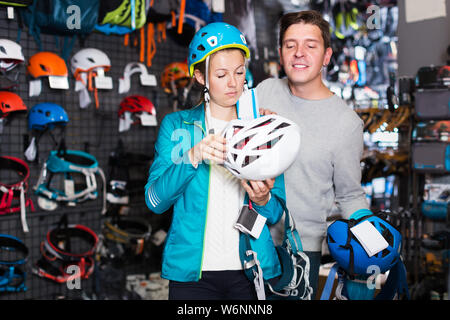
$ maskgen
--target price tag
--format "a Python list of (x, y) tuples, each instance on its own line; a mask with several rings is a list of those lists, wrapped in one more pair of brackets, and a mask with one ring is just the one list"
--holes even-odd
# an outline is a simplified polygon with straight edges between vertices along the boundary
[(155, 116), (147, 113), (142, 113), (140, 116), (141, 125), (146, 126), (157, 126), (157, 120)]
[(365, 250), (369, 257), (371, 257), (389, 246), (388, 242), (385, 239), (377, 229), (370, 222), (366, 220), (349, 229), (352, 230), (351, 231), (359, 241)]
[(29, 83), (29, 97), (38, 96), (40, 95), (42, 88), (42, 84), (40, 79), (36, 79), (34, 80), (30, 80)]
[(152, 74), (141, 74), (140, 77), (140, 81), (142, 86), (155, 86), (157, 85), (157, 81), (155, 76)]
[(64, 182), (64, 184), (66, 196), (70, 197), (74, 196), (75, 192), (75, 187), (74, 182), (73, 180), (65, 179)]
[(88, 107), (88, 106), (91, 102), (92, 101), (89, 95), (89, 94), (88, 90), (84, 87), (83, 88), (80, 92), (79, 90), (79, 100), (80, 108), (84, 109)]
[(48, 79), (50, 88), (55, 89), (65, 89), (65, 90), (69, 89), (69, 85), (68, 78), (64, 76), (49, 76)]
[(14, 7), (7, 7), (7, 18), (11, 20), (15, 19), (14, 18)]
[(263, 216), (259, 214), (256, 210), (250, 209), (248, 205), (244, 205), (241, 210), (239, 217), (234, 227), (244, 233), (250, 234), (252, 236), (256, 239), (258, 239), (261, 233), (267, 219)]
[(98, 89), (113, 89), (113, 81), (111, 77), (101, 77), (97, 76), (96, 78), (95, 76), (95, 87)]
[(223, 0), (212, 0), (212, 11), (218, 13), (224, 13), (225, 11), (225, 1)]
[(124, 117), (119, 119), (119, 132), (121, 132), (129, 130), (133, 121), (131, 118), (131, 113), (127, 111), (127, 112), (124, 113)]

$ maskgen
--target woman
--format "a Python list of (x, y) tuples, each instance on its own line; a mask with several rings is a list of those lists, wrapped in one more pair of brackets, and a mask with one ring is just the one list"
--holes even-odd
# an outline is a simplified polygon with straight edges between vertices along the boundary
[[(278, 197), (284, 199), (284, 176), (264, 181), (246, 181), (237, 179), (222, 166), (226, 152), (226, 140), (219, 134), (230, 120), (238, 118), (240, 111), (236, 108), (236, 104), (244, 89), (246, 60), (250, 54), (244, 37), (238, 29), (226, 23), (218, 22), (207, 25), (199, 30), (191, 41), (188, 60), (190, 75), (205, 88), (205, 100), (196, 107), (167, 115), (162, 121), (155, 147), (155, 157), (145, 189), (146, 203), (150, 210), (159, 214), (165, 212), (173, 205), (173, 220), (165, 242), (162, 267), (162, 277), (169, 280), (169, 299), (256, 299), (255, 287), (244, 273), (239, 254), (239, 232), (234, 226), (243, 205), (252, 202), (254, 209), (267, 218), (267, 224), (276, 224), (283, 212)], [(252, 247), (257, 252), (266, 280), (282, 274), (278, 259), (267, 225), (257, 239), (252, 239)]]

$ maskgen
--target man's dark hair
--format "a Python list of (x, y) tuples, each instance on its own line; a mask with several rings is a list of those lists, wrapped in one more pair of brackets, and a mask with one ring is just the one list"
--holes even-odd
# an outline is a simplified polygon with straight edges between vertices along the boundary
[(330, 33), (330, 26), (328, 22), (323, 18), (320, 12), (313, 10), (309, 10), (305, 11), (294, 12), (288, 13), (282, 16), (279, 23), (279, 45), (282, 49), (283, 38), (286, 31), (291, 25), (299, 23), (311, 24), (317, 26), (321, 31), (325, 49), (331, 46)]

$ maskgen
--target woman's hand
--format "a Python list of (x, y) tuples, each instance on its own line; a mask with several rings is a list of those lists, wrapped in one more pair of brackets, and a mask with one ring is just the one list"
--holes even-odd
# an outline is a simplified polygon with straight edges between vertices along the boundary
[(270, 197), (270, 192), (274, 185), (275, 179), (267, 179), (263, 181), (255, 181), (251, 180), (249, 181), (245, 180), (241, 180), (241, 184), (246, 191), (249, 196), (249, 199), (255, 204), (259, 206), (263, 206), (269, 201)]
[(188, 155), (191, 162), (195, 167), (204, 160), (210, 161), (214, 163), (223, 164), (226, 157), (226, 139), (220, 135), (216, 134), (208, 134), (207, 136), (192, 148), (189, 150)]

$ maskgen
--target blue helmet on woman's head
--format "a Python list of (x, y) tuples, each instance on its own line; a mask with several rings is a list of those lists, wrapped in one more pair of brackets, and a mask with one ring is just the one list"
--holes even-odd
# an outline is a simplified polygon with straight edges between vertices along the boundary
[[(372, 267), (379, 267), (379, 272), (384, 273), (389, 270), (399, 261), (401, 248), (402, 237), (399, 231), (389, 223), (378, 215), (372, 214), (361, 218), (357, 220), (352, 219), (348, 220), (341, 219), (334, 222), (328, 227), (327, 242), (331, 255), (342, 268), (351, 275), (370, 275), (375, 271)], [(350, 228), (364, 221), (368, 221), (377, 229), (389, 245), (384, 249), (370, 257), (360, 243), (351, 232)]]
[(227, 23), (221, 22), (214, 22), (202, 27), (194, 36), (189, 46), (188, 64), (190, 77), (193, 75), (195, 64), (205, 61), (206, 57), (219, 50), (229, 48), (235, 48), (243, 50), (247, 59), (250, 57), (250, 52), (243, 34), (235, 27)]

